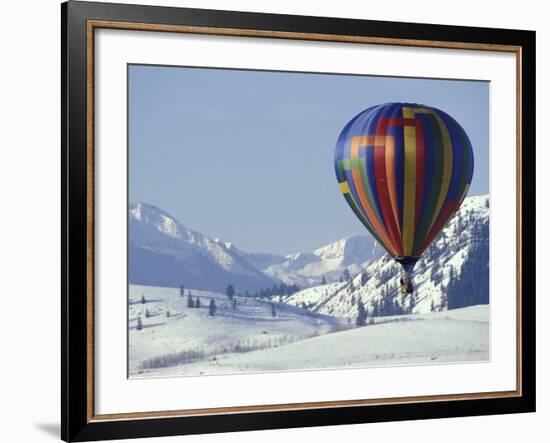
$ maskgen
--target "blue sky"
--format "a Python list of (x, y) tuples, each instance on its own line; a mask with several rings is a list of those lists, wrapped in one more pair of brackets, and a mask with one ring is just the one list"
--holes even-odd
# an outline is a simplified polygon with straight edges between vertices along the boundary
[(455, 118), (466, 130), (474, 147), (475, 167), (470, 196), (489, 193), (489, 82), (296, 73), (131, 65), (129, 71), (129, 200), (151, 203), (170, 213), (186, 226), (212, 237), (234, 242), (241, 249), (253, 252), (291, 253), (311, 250), (346, 236), (367, 233), (339, 192), (333, 168), (334, 145), (343, 126), (359, 112), (372, 105), (395, 101), (417, 102), (442, 109)]

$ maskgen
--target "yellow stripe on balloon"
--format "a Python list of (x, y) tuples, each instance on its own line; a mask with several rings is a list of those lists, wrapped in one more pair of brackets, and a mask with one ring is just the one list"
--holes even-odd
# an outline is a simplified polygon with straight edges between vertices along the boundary
[(347, 181), (345, 181), (340, 183), (339, 184), (340, 190), (342, 193), (343, 194), (351, 194), (350, 191), (349, 186)]
[(388, 190), (393, 214), (396, 226), (400, 236), (401, 236), (401, 229), (398, 212), (397, 189), (395, 174), (395, 140), (394, 136), (386, 136), (385, 150), (386, 166), (386, 174), (388, 186)]
[[(412, 126), (404, 126), (404, 196), (403, 219), (403, 248), (405, 256), (411, 256), (414, 242), (415, 217), (416, 179), (416, 127)], [(407, 116), (408, 112), (411, 108), (403, 108), (403, 114), (404, 118), (414, 118), (414, 112), (412, 112), (412, 117)]]

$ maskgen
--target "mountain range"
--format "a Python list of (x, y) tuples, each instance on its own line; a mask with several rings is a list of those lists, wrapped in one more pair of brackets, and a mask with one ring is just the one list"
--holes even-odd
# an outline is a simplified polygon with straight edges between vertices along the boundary
[(383, 251), (370, 236), (354, 236), (342, 239), (311, 252), (284, 255), (244, 252), (232, 243), (212, 238), (186, 227), (172, 216), (155, 206), (140, 202), (129, 204), (129, 282), (133, 284), (172, 287), (184, 286), (190, 288), (214, 291), (224, 291), (228, 284), (232, 284), (237, 291), (248, 291), (252, 292), (281, 283), (295, 284), (302, 288), (320, 284), (323, 278), (327, 281), (338, 281), (345, 269), (354, 274), (359, 272), (365, 261), (372, 260), (380, 256)]
[[(183, 285), (187, 288), (223, 292), (228, 284), (232, 284), (237, 292), (253, 292), (282, 283), (297, 285), (304, 290), (285, 298), (285, 302), (323, 314), (355, 318), (360, 300), (369, 311), (381, 311), (385, 315), (413, 312), (418, 313), (487, 302), (483, 297), (488, 291), (489, 199), (487, 195), (468, 197), (457, 214), (444, 229), (416, 265), (414, 277), (415, 294), (403, 298), (398, 289), (401, 269), (370, 236), (353, 236), (330, 243), (311, 252), (303, 252), (286, 255), (247, 252), (238, 248), (235, 244), (212, 238), (188, 228), (164, 211), (152, 205), (144, 203), (132, 203), (129, 208), (129, 283), (142, 285), (172, 287)], [(340, 280), (349, 273), (353, 278)]]

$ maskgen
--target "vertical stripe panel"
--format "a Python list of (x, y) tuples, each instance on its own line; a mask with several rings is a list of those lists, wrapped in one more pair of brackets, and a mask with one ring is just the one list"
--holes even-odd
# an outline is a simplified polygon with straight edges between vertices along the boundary
[[(416, 190), (414, 181), (416, 178), (416, 128), (412, 126), (404, 126), (404, 133), (404, 198), (403, 221), (403, 229), (402, 233), (404, 256), (411, 256), (414, 240), (414, 225), (415, 203), (415, 196)], [(404, 107), (403, 112), (404, 119), (406, 112)]]

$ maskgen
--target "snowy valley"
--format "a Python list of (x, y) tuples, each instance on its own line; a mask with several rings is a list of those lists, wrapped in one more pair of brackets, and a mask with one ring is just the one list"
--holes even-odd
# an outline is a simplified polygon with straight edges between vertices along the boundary
[[(129, 376), (134, 377), (188, 375), (285, 370), (477, 361), (489, 360), (489, 196), (474, 196), (466, 199), (458, 212), (417, 263), (414, 273), (415, 293), (404, 295), (399, 292), (400, 267), (368, 236), (356, 236), (340, 240), (310, 252), (280, 256), (275, 254), (243, 252), (233, 244), (210, 238), (187, 228), (159, 208), (141, 203), (130, 206), (129, 235), (130, 282), (128, 306), (129, 350)], [(301, 287), (297, 292), (288, 290), (293, 284)], [(225, 293), (231, 284), (232, 294)]]

